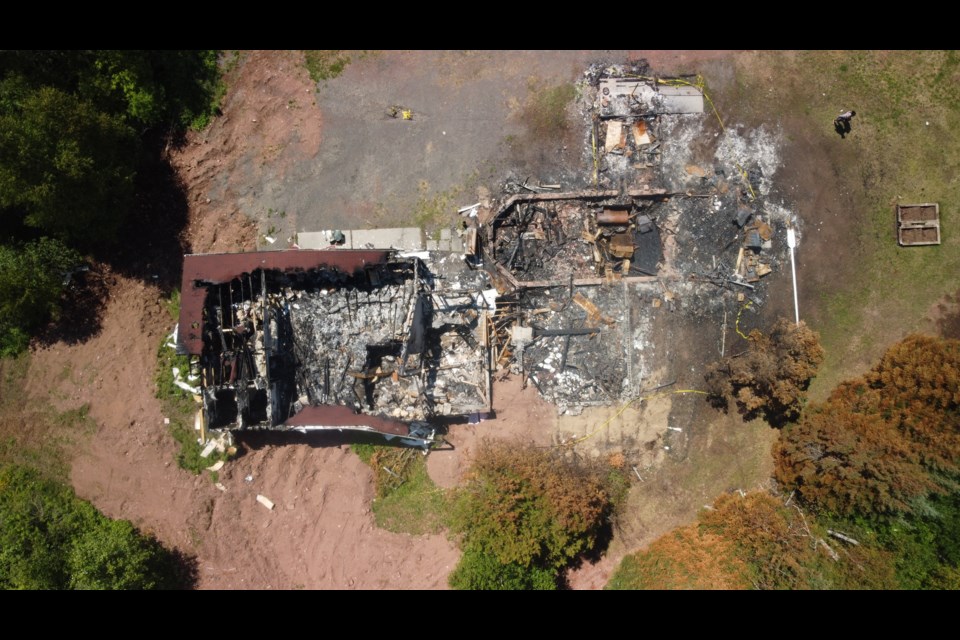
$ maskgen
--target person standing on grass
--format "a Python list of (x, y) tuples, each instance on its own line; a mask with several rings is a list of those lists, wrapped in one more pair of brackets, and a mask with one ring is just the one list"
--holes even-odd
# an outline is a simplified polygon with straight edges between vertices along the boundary
[(842, 138), (851, 131), (851, 127), (850, 122), (856, 114), (856, 112), (852, 110), (841, 113), (835, 120), (834, 123), (835, 129)]

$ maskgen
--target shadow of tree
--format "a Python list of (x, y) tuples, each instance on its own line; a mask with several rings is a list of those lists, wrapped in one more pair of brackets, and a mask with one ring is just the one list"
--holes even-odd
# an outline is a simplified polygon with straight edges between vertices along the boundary
[(173, 590), (190, 590), (195, 589), (199, 578), (199, 563), (196, 556), (185, 552), (179, 549), (166, 549), (165, 559), (167, 574), (164, 587)]
[(48, 346), (60, 340), (68, 344), (79, 344), (100, 333), (102, 314), (118, 274), (158, 286), (166, 296), (180, 286), (183, 256), (191, 251), (185, 233), (190, 216), (185, 186), (170, 161), (168, 150), (183, 145), (183, 133), (156, 132), (147, 134), (135, 180), (135, 191), (131, 208), (115, 242), (93, 249), (90, 271), (74, 273), (62, 297), (60, 317), (49, 323), (35, 338), (38, 344)]
[(101, 327), (101, 315), (109, 297), (109, 289), (114, 280), (106, 266), (95, 262), (88, 271), (75, 273), (70, 278), (70, 283), (61, 298), (59, 318), (51, 322), (36, 334), (35, 341), (38, 345), (49, 346), (60, 341), (71, 345), (80, 343), (99, 334)]
[(940, 314), (936, 321), (937, 328), (941, 336), (945, 338), (956, 339), (960, 339), (960, 290), (952, 295), (946, 295), (944, 302), (938, 303), (938, 310)]
[[(385, 437), (372, 433), (367, 433), (356, 431), (313, 431), (305, 433), (286, 430), (280, 431), (234, 432), (238, 447), (238, 457), (244, 455), (246, 450), (255, 451), (269, 447), (293, 445), (307, 445), (314, 448), (323, 448), (348, 446), (355, 444), (369, 444), (400, 448), (412, 448), (407, 445), (401, 443), (398, 437), (388, 441)], [(441, 437), (446, 430), (438, 429), (437, 435)]]
[(135, 194), (131, 209), (118, 235), (118, 242), (97, 252), (97, 258), (110, 265), (117, 273), (159, 286), (165, 294), (180, 286), (183, 256), (191, 251), (185, 233), (189, 219), (189, 209), (185, 185), (170, 161), (169, 149), (183, 145), (183, 134), (158, 131), (145, 134), (143, 151), (135, 180)]

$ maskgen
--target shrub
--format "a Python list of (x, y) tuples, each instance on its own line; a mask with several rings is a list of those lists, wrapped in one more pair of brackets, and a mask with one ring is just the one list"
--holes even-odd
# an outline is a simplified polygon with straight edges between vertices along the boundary
[(705, 376), (708, 391), (714, 399), (725, 405), (732, 399), (749, 418), (761, 414), (773, 425), (779, 426), (799, 416), (809, 383), (823, 359), (823, 352), (818, 335), (801, 322), (799, 326), (786, 319), (779, 319), (767, 335), (755, 330), (750, 333), (748, 349), (745, 353), (728, 357), (708, 367)]
[(152, 589), (182, 586), (179, 582), (180, 560), (177, 555), (164, 549), (155, 539), (141, 534), (129, 521), (107, 519), (90, 504), (77, 498), (69, 487), (45, 478), (31, 469), (15, 465), (2, 465), (0, 469), (0, 589)]
[(19, 246), (0, 246), (0, 356), (14, 355), (25, 349), (29, 341), (29, 335), (48, 321), (57, 317), (66, 274), (80, 263), (80, 255), (54, 239), (42, 238)]
[(913, 511), (918, 500), (930, 494), (942, 494), (956, 489), (960, 466), (960, 341), (910, 336), (889, 349), (878, 365), (862, 378), (840, 384), (825, 403), (811, 407), (798, 424), (783, 432), (774, 449), (777, 480), (790, 489), (795, 489), (805, 504), (818, 510), (844, 516), (857, 515), (868, 517)]
[(538, 567), (525, 567), (515, 563), (504, 564), (494, 556), (477, 550), (468, 550), (463, 555), (454, 572), (450, 575), (449, 582), (453, 588), (463, 590), (555, 590), (557, 586), (555, 572)]
[[(451, 519), (452, 530), (458, 535), (469, 566), (455, 573), (460, 584), (469, 582), (464, 576), (493, 576), (513, 584), (514, 567), (530, 572), (530, 584), (540, 584), (541, 578), (536, 571), (546, 571), (555, 576), (578, 557), (597, 550), (608, 534), (618, 489), (611, 485), (611, 470), (600, 466), (575, 462), (563, 456), (563, 452), (507, 443), (484, 443), (479, 449), (465, 484), (455, 495)], [(492, 559), (504, 566), (503, 573), (490, 571), (488, 564)], [(489, 578), (483, 577), (480, 582), (487, 583)]]

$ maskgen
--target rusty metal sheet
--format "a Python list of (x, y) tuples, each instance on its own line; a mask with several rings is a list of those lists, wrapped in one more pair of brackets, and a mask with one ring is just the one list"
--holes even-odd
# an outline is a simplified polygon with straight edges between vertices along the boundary
[(283, 425), (292, 428), (302, 427), (325, 428), (361, 428), (365, 427), (384, 434), (400, 436), (409, 436), (409, 424), (397, 420), (366, 414), (357, 414), (349, 407), (331, 405), (305, 406), (299, 413), (287, 419)]
[(241, 275), (251, 273), (258, 269), (288, 271), (320, 269), (326, 268), (353, 274), (363, 270), (366, 266), (385, 263), (388, 259), (390, 252), (385, 250), (291, 250), (226, 254), (192, 254), (184, 256), (177, 349), (181, 354), (200, 355), (203, 347), (202, 339), (203, 309), (207, 288), (199, 283), (216, 284), (228, 282)]

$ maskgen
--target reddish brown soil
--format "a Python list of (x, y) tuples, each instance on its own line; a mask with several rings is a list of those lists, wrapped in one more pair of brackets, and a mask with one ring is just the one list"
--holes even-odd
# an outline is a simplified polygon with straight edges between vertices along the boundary
[(445, 439), (453, 446), (453, 450), (440, 450), (433, 453), (427, 459), (428, 473), (437, 485), (449, 488), (457, 485), (468, 465), (472, 453), (484, 439), (499, 439), (533, 443), (537, 445), (550, 445), (557, 418), (556, 409), (544, 401), (531, 385), (522, 390), (520, 376), (513, 376), (507, 380), (496, 384), (493, 405), (495, 410), (493, 416), (476, 424), (452, 425)]

